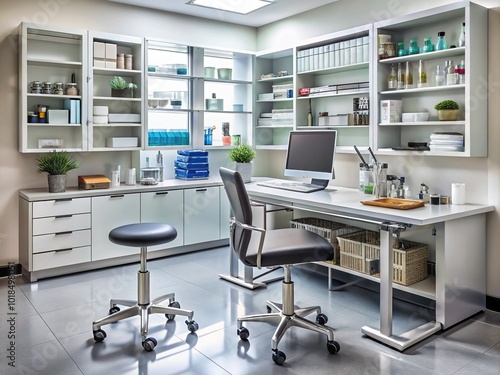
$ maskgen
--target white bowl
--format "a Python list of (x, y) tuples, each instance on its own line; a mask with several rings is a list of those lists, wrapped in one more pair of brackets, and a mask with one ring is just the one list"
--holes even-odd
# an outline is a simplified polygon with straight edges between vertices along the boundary
[(402, 122), (421, 122), (428, 121), (429, 119), (429, 112), (419, 112), (417, 113), (402, 113)]

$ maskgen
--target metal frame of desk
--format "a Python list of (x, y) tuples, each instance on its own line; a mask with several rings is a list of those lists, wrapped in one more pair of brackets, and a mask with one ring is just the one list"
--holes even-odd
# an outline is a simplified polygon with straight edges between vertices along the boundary
[[(360, 203), (361, 197), (356, 189), (330, 187), (322, 191), (311, 193), (300, 193), (258, 186), (254, 177), (253, 182), (246, 185), (250, 200), (295, 209), (379, 225), (381, 238), (380, 257), (380, 329), (364, 326), (361, 332), (374, 339), (401, 351), (439, 331), (450, 327), (485, 309), (486, 297), (486, 213), (493, 211), (493, 206), (476, 204), (435, 206), (429, 205), (411, 210), (399, 210), (369, 206)], [(402, 334), (393, 334), (392, 314), (393, 310), (393, 287), (415, 294), (411, 286), (407, 287), (392, 284), (392, 233), (401, 226), (432, 226), (436, 233), (436, 262), (435, 295), (427, 298), (434, 298), (436, 303), (435, 321), (430, 322)]]

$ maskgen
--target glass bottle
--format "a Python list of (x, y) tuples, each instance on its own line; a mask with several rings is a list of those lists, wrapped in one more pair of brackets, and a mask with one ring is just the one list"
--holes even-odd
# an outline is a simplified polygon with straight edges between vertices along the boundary
[(401, 63), (398, 63), (397, 80), (397, 88), (400, 89), (404, 89), (405, 85), (405, 74)]
[(405, 43), (403, 42), (398, 42), (398, 53), (397, 51), (398, 56), (406, 56), (408, 54), (408, 50), (405, 49)]
[(465, 65), (464, 60), (462, 60), (460, 65), (459, 78), (459, 84), (465, 84)]
[(419, 49), (417, 40), (415, 39), (411, 40), (410, 39), (409, 47), (408, 51), (409, 55), (416, 54), (420, 53), (420, 49)]
[(161, 152), (162, 151), (158, 151), (158, 153), (156, 156), (157, 166), (159, 169), (159, 177), (161, 183), (163, 180), (163, 156)]
[(436, 86), (443, 86), (446, 84), (446, 80), (444, 71), (442, 70), (441, 69), (439, 65), (437, 65), (435, 80), (436, 82)]
[(448, 45), (445, 38), (445, 32), (443, 31), (439, 32), (438, 33), (438, 40), (436, 44), (436, 50), (443, 50), (448, 49)]
[(456, 83), (456, 79), (454, 69), (453, 60), (447, 60), (445, 63), (446, 84), (447, 85), (453, 85)]
[(461, 30), (459, 38), (458, 45), (460, 47), (464, 47), (465, 45), (465, 22), (463, 22), (461, 26)]
[(313, 119), (311, 103), (311, 99), (309, 99), (309, 111), (307, 117), (307, 124), (308, 126), (312, 126), (313, 124)]
[(405, 77), (405, 81), (404, 88), (407, 89), (413, 88), (413, 75), (411, 63), (408, 61), (406, 62)]
[(424, 40), (423, 53), (430, 52), (434, 51), (434, 46), (432, 43), (432, 38), (430, 37), (425, 37)]
[(398, 88), (398, 84), (397, 73), (396, 65), (393, 64), (392, 63), (390, 72), (388, 76), (388, 89), (390, 90), (394, 90)]
[(425, 67), (425, 64), (423, 60), (419, 60), (418, 78), (417, 83), (417, 87), (421, 88), (423, 87), (427, 87), (427, 75)]

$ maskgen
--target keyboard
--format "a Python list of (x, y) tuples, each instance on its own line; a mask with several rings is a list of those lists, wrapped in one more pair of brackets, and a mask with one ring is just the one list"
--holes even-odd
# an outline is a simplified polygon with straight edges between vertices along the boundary
[(269, 180), (257, 183), (257, 185), (267, 187), (279, 189), (292, 191), (299, 192), (308, 193), (325, 189), (324, 186), (307, 183), (283, 180), (279, 180)]

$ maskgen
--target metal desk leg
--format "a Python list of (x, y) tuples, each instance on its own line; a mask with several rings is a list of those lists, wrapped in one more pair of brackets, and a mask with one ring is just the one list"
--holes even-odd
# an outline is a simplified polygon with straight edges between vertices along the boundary
[(390, 225), (384, 226), (380, 229), (380, 331), (364, 325), (361, 330), (364, 334), (372, 338), (396, 349), (402, 351), (427, 337), (432, 335), (442, 329), (441, 324), (437, 322), (430, 322), (397, 336), (393, 335), (392, 330), (393, 296), (392, 287), (393, 265), (393, 255), (392, 240), (393, 228)]

